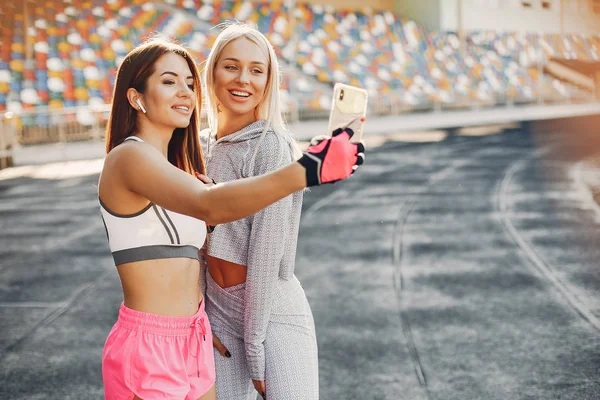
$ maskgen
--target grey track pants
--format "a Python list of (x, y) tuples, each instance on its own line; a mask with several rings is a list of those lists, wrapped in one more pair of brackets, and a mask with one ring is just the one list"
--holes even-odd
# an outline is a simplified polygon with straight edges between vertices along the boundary
[[(280, 279), (273, 297), (274, 302), (265, 340), (266, 375), (267, 399), (272, 400), (318, 400), (319, 393), (317, 345), (313, 317), (304, 292), (298, 280), (294, 277), (289, 280)], [(211, 276), (207, 272), (206, 309), (213, 331), (231, 353), (231, 358), (225, 358), (215, 350), (217, 396), (219, 400), (255, 400), (257, 395), (247, 370), (243, 336), (244, 332), (244, 293), (245, 283), (223, 289), (215, 283)]]

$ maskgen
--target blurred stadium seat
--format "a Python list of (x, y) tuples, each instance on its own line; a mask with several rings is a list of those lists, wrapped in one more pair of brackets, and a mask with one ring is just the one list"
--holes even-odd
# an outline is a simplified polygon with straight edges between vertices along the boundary
[(369, 89), (373, 113), (388, 113), (400, 110), (467, 107), (519, 103), (588, 101), (593, 99), (593, 93), (560, 81), (543, 73), (544, 66), (552, 57), (590, 61), (600, 61), (600, 36), (506, 33), (494, 31), (469, 32), (462, 41), (456, 33), (428, 32), (424, 26), (388, 11), (379, 11), (370, 9), (336, 10), (330, 6), (278, 0), (259, 2), (220, 0), (49, 0), (38, 2), (27, 0), (4, 0), (0, 5), (2, 43), (0, 47), (0, 112), (9, 111), (18, 116), (21, 126), (47, 126), (60, 123), (94, 124), (93, 112), (64, 113), (57, 121), (49, 112), (31, 113), (33, 109), (67, 110), (73, 107), (87, 106), (98, 110), (110, 100), (116, 69), (125, 54), (153, 32), (161, 32), (176, 38), (190, 49), (200, 63), (205, 58), (218, 32), (213, 25), (232, 19), (254, 23), (271, 40), (281, 61), (283, 74), (282, 88), (287, 109), (296, 116), (307, 118), (324, 115), (330, 104), (329, 93), (334, 82), (345, 82)]

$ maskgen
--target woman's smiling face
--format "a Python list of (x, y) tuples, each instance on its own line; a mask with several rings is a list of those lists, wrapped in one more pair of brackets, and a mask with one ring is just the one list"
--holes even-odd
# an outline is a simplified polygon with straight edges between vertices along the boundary
[(143, 104), (147, 111), (147, 115), (152, 123), (177, 128), (184, 128), (189, 125), (191, 116), (196, 105), (196, 97), (194, 85), (194, 78), (185, 59), (179, 55), (171, 52), (161, 56), (156, 62), (153, 73), (148, 79), (146, 91), (143, 95)]
[(264, 53), (256, 43), (243, 37), (232, 41), (224, 47), (216, 63), (214, 71), (214, 91), (221, 111), (231, 116), (245, 116), (254, 115), (255, 110), (260, 104), (264, 97), (266, 87), (268, 82), (269, 68), (268, 56)]

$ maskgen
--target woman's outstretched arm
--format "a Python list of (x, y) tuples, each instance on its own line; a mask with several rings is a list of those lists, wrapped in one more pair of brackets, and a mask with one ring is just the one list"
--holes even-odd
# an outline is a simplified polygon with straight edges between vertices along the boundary
[(168, 162), (160, 152), (146, 143), (126, 142), (111, 151), (105, 161), (105, 170), (117, 175), (120, 182), (130, 191), (174, 212), (189, 215), (202, 220), (211, 225), (226, 223), (246, 217), (287, 196), (310, 185), (332, 182), (349, 176), (357, 164), (362, 163), (362, 153), (364, 147), (349, 142), (350, 135), (338, 135), (332, 138), (328, 138), (308, 148), (303, 157), (299, 161), (262, 176), (243, 179), (208, 187), (195, 177), (182, 171)]

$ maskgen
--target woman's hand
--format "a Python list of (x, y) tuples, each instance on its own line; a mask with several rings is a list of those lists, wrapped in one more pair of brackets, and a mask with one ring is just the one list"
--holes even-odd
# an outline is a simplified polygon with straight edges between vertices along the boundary
[(228, 350), (222, 343), (218, 337), (213, 333), (213, 347), (217, 349), (217, 350), (223, 357), (230, 358), (231, 356), (230, 352)]
[(201, 174), (197, 172), (195, 172), (195, 176), (204, 183), (208, 185), (213, 185), (217, 183), (211, 178), (203, 174)]
[[(195, 176), (204, 183), (208, 186), (213, 186), (217, 183), (213, 180), (215, 179), (210, 178), (207, 176), (198, 172), (195, 172)], [(207, 225), (207, 233), (211, 233), (215, 230), (215, 226), (211, 225)]]
[(365, 148), (363, 143), (351, 143), (350, 140), (354, 133), (352, 129), (346, 128), (345, 130), (339, 129), (333, 132), (331, 137), (326, 137), (322, 136), (313, 138), (310, 145), (298, 161), (306, 169), (306, 179), (308, 187), (327, 183), (331, 183), (349, 177), (364, 162), (365, 156), (364, 154)]
[(252, 381), (253, 383), (255, 388), (260, 395), (261, 393), (262, 398), (266, 400), (266, 386), (265, 381), (254, 380)]

